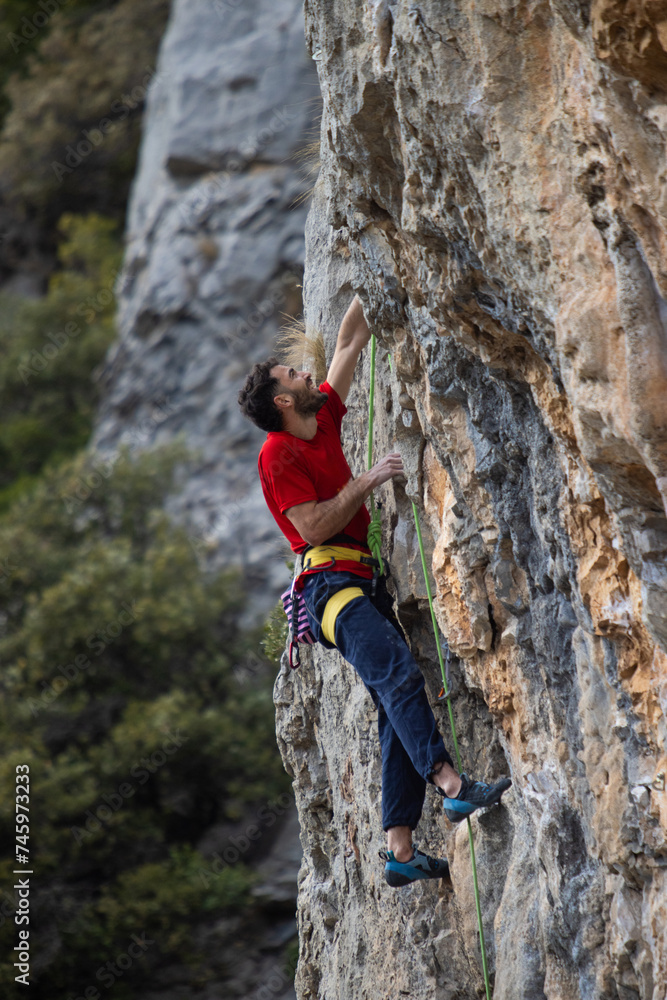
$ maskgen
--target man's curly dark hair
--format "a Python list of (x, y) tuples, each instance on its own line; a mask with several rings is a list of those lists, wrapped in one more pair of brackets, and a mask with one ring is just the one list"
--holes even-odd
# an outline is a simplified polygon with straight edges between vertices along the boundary
[(261, 429), (267, 432), (282, 430), (282, 416), (272, 401), (282, 388), (278, 379), (270, 375), (271, 368), (281, 363), (277, 358), (273, 357), (263, 362), (256, 363), (247, 377), (244, 385), (238, 395), (238, 401), (243, 413), (247, 417)]

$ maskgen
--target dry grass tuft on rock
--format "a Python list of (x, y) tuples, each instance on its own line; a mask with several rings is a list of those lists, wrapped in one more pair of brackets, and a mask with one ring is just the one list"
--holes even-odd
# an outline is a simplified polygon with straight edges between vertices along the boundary
[(327, 368), (324, 341), (321, 331), (311, 329), (309, 332), (304, 320), (281, 313), (287, 321), (281, 330), (277, 340), (277, 347), (280, 357), (286, 365), (300, 369), (305, 366), (310, 369), (317, 385), (325, 380)]
[(317, 136), (295, 153), (292, 158), (298, 162), (300, 172), (308, 185), (307, 189), (295, 198), (292, 204), (292, 209), (302, 205), (312, 194), (321, 167), (320, 150), (320, 131), (321, 113), (316, 117), (317, 125), (307, 130), (307, 133)]

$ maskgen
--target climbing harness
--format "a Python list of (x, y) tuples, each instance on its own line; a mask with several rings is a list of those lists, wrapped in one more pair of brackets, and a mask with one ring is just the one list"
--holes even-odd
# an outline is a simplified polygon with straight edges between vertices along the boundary
[(298, 644), (301, 643), (313, 645), (317, 640), (312, 632), (308, 619), (306, 606), (301, 592), (295, 589), (296, 580), (299, 574), (299, 558), (297, 556), (292, 584), (281, 595), (281, 599), (289, 625), (289, 662), (290, 668), (295, 669), (300, 666), (300, 656)]
[[(449, 665), (451, 654), (447, 646), (447, 667), (444, 661), (427, 568), (418, 512), (415, 502), (411, 500), (424, 578), (440, 666), (443, 686), (438, 700), (447, 702), (451, 730), (458, 771), (463, 771), (456, 732), (449, 681)], [(491, 993), (478, 883), (473, 833), (470, 817), (466, 817), (468, 829), (474, 892), (481, 952), (484, 982), (487, 1000), (491, 1000)], [(369, 436), (368, 461), (370, 469), (372, 458), (372, 442), (374, 411), (375, 341), (373, 334), (371, 349), (371, 384), (369, 392)], [(377, 520), (379, 530), (377, 535), (381, 537), (381, 525), (378, 513)], [(369, 528), (369, 548), (370, 546), (370, 532)]]
[(304, 555), (304, 571), (313, 568), (327, 569), (332, 567), (337, 563), (353, 561), (375, 567), (378, 560), (368, 556), (361, 550), (340, 546), (324, 544), (307, 549)]
[[(341, 570), (354, 569), (360, 562), (374, 569), (374, 581), (380, 565), (378, 560), (359, 549), (343, 545), (324, 544), (319, 546), (310, 546), (297, 558), (293, 580), (289, 588), (280, 595), (289, 625), (289, 664), (293, 670), (300, 666), (299, 643), (314, 644), (317, 640), (310, 629), (305, 601), (297, 582), (300, 576), (313, 570), (327, 570), (336, 567)], [(364, 594), (360, 587), (351, 586), (336, 592), (327, 602), (321, 623), (322, 632), (326, 640), (335, 646), (335, 627), (337, 616), (350, 601)], [(340, 532), (332, 541), (340, 539), (343, 543), (347, 538), (359, 545), (357, 540)], [(299, 568), (299, 558), (303, 563)]]
[[(379, 565), (378, 560), (358, 549), (342, 546), (324, 544), (319, 546), (311, 547), (304, 552), (304, 572), (314, 569), (325, 570), (336, 568), (342, 570), (355, 569), (355, 565), (360, 563), (373, 568), (375, 580)], [(335, 628), (338, 615), (349, 602), (365, 595), (360, 586), (348, 586), (338, 591), (330, 597), (325, 607), (320, 624), (325, 639), (335, 647)]]

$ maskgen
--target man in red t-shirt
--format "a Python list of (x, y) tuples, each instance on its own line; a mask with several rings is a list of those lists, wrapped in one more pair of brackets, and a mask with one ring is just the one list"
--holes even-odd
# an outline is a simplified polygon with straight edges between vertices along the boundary
[(340, 438), (345, 405), (359, 355), (371, 336), (356, 295), (342, 322), (326, 381), (316, 388), (308, 371), (297, 371), (272, 358), (255, 365), (238, 397), (242, 411), (268, 434), (257, 461), (266, 503), (294, 552), (305, 557), (305, 568), (299, 577), (312, 631), (324, 647), (335, 648), (354, 666), (378, 708), (378, 726), (383, 762), (383, 825), (388, 837), (388, 852), (382, 852), (387, 882), (394, 887), (425, 878), (443, 878), (449, 870), (446, 860), (431, 858), (412, 845), (412, 832), (420, 819), (427, 782), (433, 783), (444, 799), (445, 814), (456, 823), (479, 807), (495, 804), (511, 782), (507, 778), (491, 786), (458, 774), (440, 736), (425, 691), (424, 680), (408, 648), (382, 577), (372, 586), (374, 560), (366, 542), (369, 516), (364, 504), (373, 489), (404, 472), (400, 453), (393, 452), (355, 479), (344, 456)]

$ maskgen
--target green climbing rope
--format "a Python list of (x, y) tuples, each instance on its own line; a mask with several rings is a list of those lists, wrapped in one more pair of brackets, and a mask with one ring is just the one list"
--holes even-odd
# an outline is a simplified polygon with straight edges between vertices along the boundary
[[(372, 490), (370, 494), (371, 520), (368, 528), (367, 543), (373, 555), (379, 561), (380, 575), (384, 575), (384, 565), (381, 554), (382, 530), (380, 510), (376, 508)], [(371, 363), (369, 401), (368, 458), (367, 456), (368, 469), (372, 468), (373, 440), (374, 401), (375, 377), (375, 363), (376, 339), (373, 334), (371, 341)]]
[[(412, 505), (425, 583), (443, 683), (443, 687), (447, 703), (453, 742), (458, 770), (463, 770), (459, 749), (451, 700), (445, 666), (443, 658), (423, 544), (417, 507), (413, 500)], [(467, 817), (472, 873), (484, 979), (487, 1000), (491, 1000), (491, 993), (479, 892), (473, 832), (470, 817)], [(373, 334), (371, 341), (371, 360), (369, 402), (368, 469), (372, 467), (373, 439), (376, 339)], [(375, 507), (373, 495), (371, 491), (371, 523), (368, 530), (368, 541), (369, 547), (382, 566), (380, 553), (381, 541), (381, 528), (380, 513)]]
[[(450, 723), (458, 770), (462, 771), (462, 764), (459, 750), (452, 705), (449, 695), (449, 689), (434, 608), (419, 520), (416, 504), (412, 500), (412, 505), (425, 583), (429, 604), (444, 690), (448, 708)], [(479, 893), (473, 832), (470, 817), (466, 817), (468, 830), (475, 899), (484, 979), (487, 1000), (491, 1000), (491, 995), (484, 933)]]

